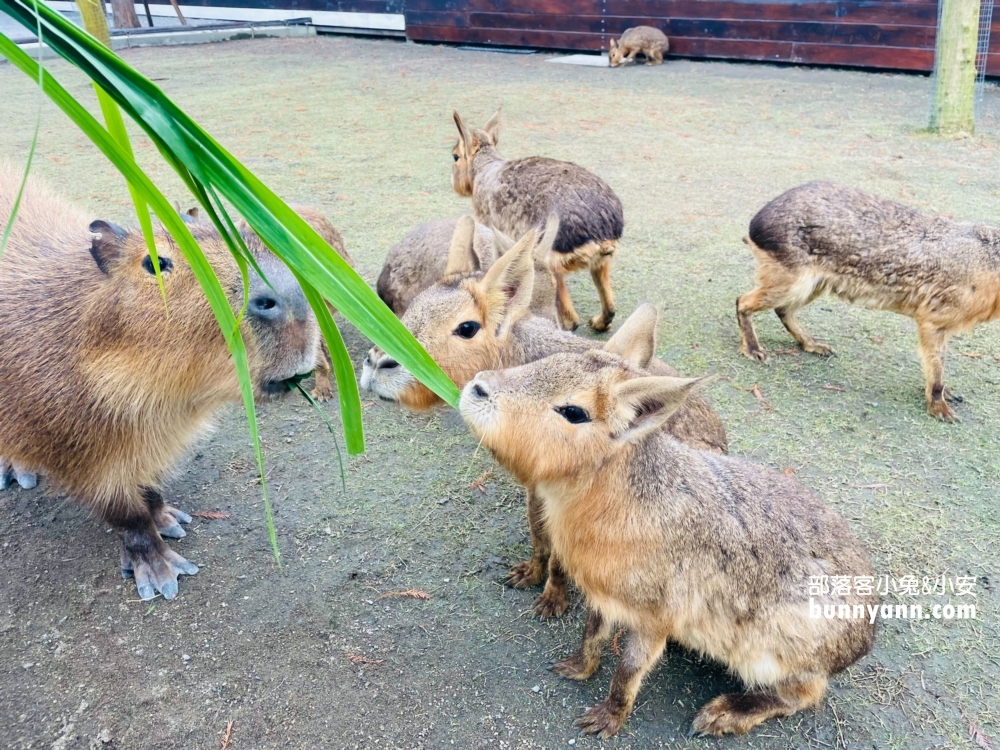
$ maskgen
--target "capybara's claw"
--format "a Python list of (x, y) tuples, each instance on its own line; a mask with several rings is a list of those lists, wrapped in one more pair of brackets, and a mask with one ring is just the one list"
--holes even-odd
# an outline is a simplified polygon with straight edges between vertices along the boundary
[(193, 520), (190, 515), (179, 509), (165, 504), (156, 514), (155, 519), (157, 530), (162, 537), (177, 539), (185, 538), (187, 532), (179, 525), (189, 523)]
[(158, 591), (167, 601), (175, 598), (178, 593), (178, 575), (195, 575), (198, 571), (198, 567), (169, 548), (164, 547), (162, 551), (150, 551), (140, 559), (123, 551), (121, 570), (123, 578), (135, 578), (138, 594), (141, 600), (146, 601), (153, 599)]
[(33, 489), (37, 484), (37, 474), (23, 469), (1, 458), (0, 459), (0, 490), (6, 489), (10, 486), (11, 480), (15, 481), (22, 489)]

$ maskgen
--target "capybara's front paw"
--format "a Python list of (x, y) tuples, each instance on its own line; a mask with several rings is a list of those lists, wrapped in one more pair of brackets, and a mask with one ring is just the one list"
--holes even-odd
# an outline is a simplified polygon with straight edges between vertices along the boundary
[(588, 679), (594, 675), (598, 669), (600, 664), (599, 659), (588, 660), (581, 649), (563, 660), (552, 665), (551, 669), (554, 673), (567, 679), (583, 681)]
[(184, 538), (186, 533), (180, 524), (186, 524), (191, 523), (192, 517), (183, 511), (172, 506), (164, 505), (156, 511), (154, 518), (159, 534), (163, 537), (177, 539)]
[(584, 733), (599, 735), (602, 739), (607, 739), (617, 734), (624, 724), (627, 717), (627, 711), (609, 704), (609, 700), (589, 708), (575, 723)]
[(567, 611), (569, 603), (567, 591), (565, 587), (559, 587), (548, 584), (542, 593), (535, 601), (533, 607), (534, 614), (542, 619), (549, 619), (561, 616)]
[(610, 328), (615, 315), (615, 310), (611, 310), (606, 313), (600, 313), (592, 317), (589, 322), (590, 327), (597, 332), (605, 332)]
[(507, 585), (522, 589), (536, 586), (541, 584), (544, 578), (545, 572), (545, 567), (539, 559), (533, 558), (520, 563), (512, 568), (506, 579)]
[(11, 480), (15, 481), (22, 489), (32, 489), (37, 486), (37, 473), (28, 471), (1, 458), (0, 459), (0, 490), (6, 490), (10, 485)]
[(123, 578), (135, 578), (139, 596), (142, 601), (152, 600), (158, 592), (167, 600), (175, 598), (178, 593), (178, 575), (196, 575), (199, 569), (196, 565), (188, 561), (161, 542), (159, 549), (147, 549), (140, 552), (131, 551), (124, 549), (122, 554), (121, 571)]

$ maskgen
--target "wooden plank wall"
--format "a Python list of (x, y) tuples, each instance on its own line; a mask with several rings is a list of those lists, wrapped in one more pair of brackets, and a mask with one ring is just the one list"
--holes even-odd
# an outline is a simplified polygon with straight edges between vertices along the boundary
[[(632, 25), (659, 26), (670, 38), (671, 54), (687, 57), (769, 61), (922, 71), (932, 69), (938, 4), (924, 0), (883, 1), (879, 0), (402, 0), (408, 38), (419, 41), (459, 43), (572, 50), (606, 50), (610, 40)], [(987, 73), (1000, 76), (1000, 13), (991, 29), (991, 45)]]

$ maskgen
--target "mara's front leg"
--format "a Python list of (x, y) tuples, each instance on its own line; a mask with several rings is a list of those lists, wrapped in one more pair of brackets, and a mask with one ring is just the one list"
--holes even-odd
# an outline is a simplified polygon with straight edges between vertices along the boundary
[(575, 723), (586, 733), (599, 735), (603, 738), (611, 738), (621, 729), (631, 711), (643, 679), (660, 658), (666, 643), (666, 635), (631, 631), (612, 682), (608, 697), (605, 701), (587, 710)]
[(600, 611), (593, 607), (589, 607), (584, 627), (581, 648), (573, 654), (552, 666), (552, 671), (559, 675), (568, 679), (579, 680), (586, 680), (593, 676), (600, 666), (601, 654), (604, 646), (611, 637), (612, 623), (604, 618)]
[(551, 550), (551, 545), (544, 522), (543, 511), (543, 505), (532, 488), (528, 487), (526, 491), (527, 497), (527, 517), (532, 548), (532, 557), (514, 566), (508, 575), (506, 581), (509, 585), (519, 588), (526, 588), (539, 585), (544, 581)]
[(928, 413), (941, 421), (950, 422), (958, 421), (958, 416), (947, 402), (948, 396), (944, 384), (943, 375), (945, 355), (950, 332), (927, 321), (918, 321), (918, 335), (919, 349), (922, 360), (925, 383), (925, 395)]
[(178, 596), (178, 575), (195, 575), (199, 568), (169, 548), (158, 533), (156, 517), (168, 515), (177, 523), (178, 517), (173, 513), (183, 513), (164, 505), (159, 493), (149, 487), (129, 492), (124, 492), (113, 498), (96, 499), (89, 504), (97, 509), (105, 521), (117, 529), (122, 539), (121, 571), (123, 578), (135, 578), (140, 600), (150, 600), (158, 593), (168, 600)]

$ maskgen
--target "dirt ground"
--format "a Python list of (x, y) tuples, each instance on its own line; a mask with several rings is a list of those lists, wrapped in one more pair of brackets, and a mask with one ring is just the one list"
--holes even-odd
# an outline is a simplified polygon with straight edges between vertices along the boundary
[[(828, 360), (798, 353), (774, 315), (758, 316), (762, 343), (777, 354), (768, 368), (739, 357), (733, 300), (753, 285), (753, 261), (740, 240), (754, 211), (782, 190), (817, 177), (845, 182), (962, 219), (997, 220), (1000, 193), (1000, 91), (988, 85), (979, 136), (954, 141), (925, 134), (930, 85), (926, 77), (672, 60), (659, 68), (601, 69), (547, 64), (548, 55), (510, 55), (392, 42), (323, 37), (128, 51), (125, 55), (286, 199), (319, 206), (336, 221), (365, 279), (373, 282), (389, 246), (420, 221), (461, 214), (469, 205), (450, 190), (451, 108), (480, 124), (502, 103), (501, 150), (509, 157), (539, 154), (575, 161), (596, 171), (614, 187), (626, 207), (626, 234), (613, 275), (622, 316), (647, 299), (663, 308), (658, 354), (686, 373), (719, 373), (708, 394), (724, 418), (735, 453), (794, 473), (848, 519), (884, 576), (975, 576), (978, 620), (884, 621), (874, 653), (835, 679), (823, 706), (725, 741), (686, 738), (696, 708), (734, 683), (720, 667), (673, 648), (648, 680), (626, 729), (612, 742), (580, 737), (572, 720), (606, 694), (615, 656), (586, 684), (558, 680), (547, 665), (577, 646), (583, 611), (578, 596), (566, 617), (543, 624), (529, 613), (536, 592), (506, 589), (499, 581), (528, 552), (523, 493), (474, 443), (452, 410), (416, 416), (380, 402), (365, 407), (368, 454), (350, 460), (343, 493), (330, 434), (305, 401), (291, 398), (262, 407), (262, 427), (284, 567), (272, 560), (244, 417), (235, 407), (180, 469), (168, 498), (187, 511), (222, 511), (225, 520), (197, 519), (175, 549), (203, 567), (173, 602), (140, 603), (132, 584), (118, 578), (118, 541), (110, 530), (49, 488), (0, 492), (0, 746), (12, 748), (219, 748), (228, 722), (233, 722), (229, 748), (545, 748), (566, 747), (929, 748), (1000, 747), (1000, 502), (1000, 326), (985, 326), (955, 341), (947, 365), (948, 382), (965, 397), (959, 425), (941, 425), (926, 416), (912, 321), (823, 299), (804, 311), (803, 321), (839, 353)], [(44, 104), (37, 172), (101, 218), (130, 222), (123, 181), (54, 107)], [(30, 81), (8, 65), (0, 65), (1, 157), (24, 160), (39, 101)], [(183, 201), (180, 184), (137, 133), (139, 159)], [(582, 317), (598, 308), (590, 280), (578, 275), (571, 286)], [(89, 86), (60, 62), (51, 69), (78, 96)], [(347, 324), (344, 336), (359, 367), (368, 343)], [(425, 591), (429, 600), (384, 595), (412, 589)]]

